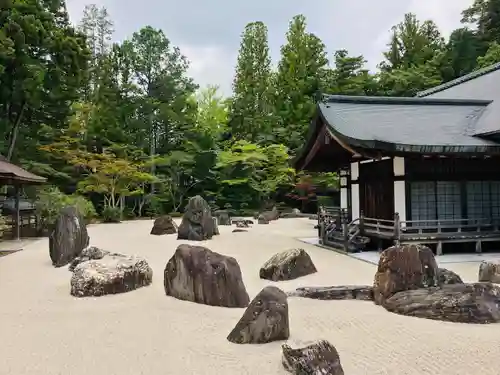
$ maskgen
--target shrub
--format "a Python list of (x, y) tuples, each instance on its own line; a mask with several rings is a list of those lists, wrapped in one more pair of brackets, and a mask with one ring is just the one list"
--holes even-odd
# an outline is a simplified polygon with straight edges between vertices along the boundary
[(82, 196), (76, 194), (68, 195), (61, 192), (57, 187), (51, 186), (47, 186), (38, 191), (35, 204), (36, 213), (41, 223), (41, 229), (47, 229), (54, 225), (61, 209), (67, 206), (74, 206), (86, 220), (88, 222), (96, 217), (96, 212), (92, 202)]
[(108, 223), (119, 223), (121, 220), (121, 212), (119, 208), (117, 207), (112, 207), (108, 206), (103, 209), (102, 216), (103, 222)]

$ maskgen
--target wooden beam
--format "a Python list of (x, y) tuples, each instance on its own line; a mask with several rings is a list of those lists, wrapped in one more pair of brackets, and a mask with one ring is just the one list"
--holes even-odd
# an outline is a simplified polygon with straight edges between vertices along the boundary
[(319, 131), (316, 139), (315, 142), (311, 148), (311, 149), (306, 157), (302, 166), (303, 170), (312, 160), (316, 155), (321, 147), (326, 144), (325, 143), (326, 127), (324, 124)]

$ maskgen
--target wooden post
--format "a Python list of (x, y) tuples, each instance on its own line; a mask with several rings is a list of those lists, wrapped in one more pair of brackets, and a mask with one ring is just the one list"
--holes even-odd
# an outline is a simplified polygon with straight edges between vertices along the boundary
[(442, 242), (440, 241), (438, 241), (436, 249), (436, 255), (439, 256), (443, 255), (442, 244)]
[(348, 226), (349, 222), (348, 224), (347, 210), (343, 209), (341, 209), (341, 214), (342, 228), (343, 234), (344, 250), (349, 253), (349, 235), (348, 230), (349, 230)]
[(401, 226), (400, 217), (398, 212), (397, 211), (394, 215), (394, 239), (395, 245), (399, 246), (400, 245), (401, 233)]
[(476, 253), (481, 253), (482, 251), (482, 241), (480, 240), (476, 242), (476, 250), (475, 248)]
[(325, 237), (325, 224), (326, 223), (322, 222), (319, 225), (319, 244), (324, 245), (325, 243), (324, 239)]
[(15, 187), (15, 226), (16, 224), (15, 233), (15, 239), (18, 240), (20, 239), (20, 201), (20, 189), (18, 184), (16, 184)]
[(365, 235), (364, 220), (364, 212), (362, 211), (360, 211), (359, 222), (359, 226), (358, 226), (361, 237)]

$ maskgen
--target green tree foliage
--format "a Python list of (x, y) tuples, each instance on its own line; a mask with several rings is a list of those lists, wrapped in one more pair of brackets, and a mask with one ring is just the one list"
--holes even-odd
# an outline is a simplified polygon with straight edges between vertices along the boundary
[(473, 4), (462, 12), (462, 22), (464, 23), (473, 24), (477, 30), (477, 35), (484, 44), (484, 48), (487, 49), (489, 44), (500, 40), (500, 0), (474, 0)]
[(30, 150), (35, 149), (37, 134), (43, 124), (59, 126), (67, 119), (70, 109), (70, 103), (78, 98), (87, 68), (88, 52), (83, 37), (70, 26), (64, 4), (62, 0), (46, 1), (34, 0), (16, 1), (3, 1), (0, 13), (0, 119), (1, 145), (7, 159), (31, 157), (26, 152), (18, 153), (19, 150)]
[(272, 109), (270, 100), (271, 90), (271, 59), (269, 53), (267, 27), (261, 22), (253, 22), (246, 25), (241, 42), (233, 85), (233, 95), (230, 112), (230, 128), (234, 139), (242, 139), (250, 141), (266, 141), (271, 131), (271, 119)]
[(363, 56), (349, 56), (347, 50), (337, 50), (334, 55), (334, 63), (335, 67), (327, 74), (323, 91), (330, 94), (347, 95), (375, 95), (377, 92), (377, 83), (374, 76), (370, 74), (368, 69), (365, 68), (366, 61)]
[(290, 159), (303, 147), (319, 94), (412, 96), (423, 90), (500, 61), (500, 0), (477, 0), (463, 14), (464, 27), (458, 28), (445, 41), (434, 22), (408, 14), (390, 30), (387, 48), (376, 72), (368, 71), (364, 56), (351, 54), (340, 45), (329, 61), (323, 41), (308, 31), (306, 18), (300, 14), (291, 20), (276, 70), (272, 67), (266, 24), (251, 21), (243, 30), (231, 97), (222, 97), (215, 85), (200, 89), (188, 75), (189, 61), (161, 30), (146, 25), (121, 43), (113, 43), (113, 20), (105, 8), (89, 4), (77, 30), (69, 22), (63, 0), (3, 0), (0, 12), (0, 146), (3, 154), (36, 173), (47, 177), (54, 187), (37, 193), (38, 206), (49, 223), (60, 204), (76, 204), (94, 215), (92, 201), (103, 219), (116, 221), (123, 217), (181, 210), (190, 196), (201, 193), (215, 206), (236, 209), (255, 209), (283, 196), (298, 197), (305, 202), (338, 185), (336, 173), (296, 174), (290, 166)]
[(275, 97), (275, 109), (278, 120), (277, 125), (274, 129), (276, 141), (287, 146), (293, 154), (301, 147), (308, 130), (308, 126), (315, 109), (315, 98), (321, 90), (327, 72), (328, 62), (325, 46), (319, 38), (306, 30), (306, 18), (302, 15), (298, 15), (291, 21), (286, 37), (286, 42), (281, 49), (281, 58), (278, 65), (278, 69), (275, 79), (276, 90)]
[(500, 45), (496, 42), (492, 42), (494, 43), (491, 43), (485, 55), (483, 56), (479, 56), (477, 60), (477, 67), (478, 69), (486, 67), (500, 62)]

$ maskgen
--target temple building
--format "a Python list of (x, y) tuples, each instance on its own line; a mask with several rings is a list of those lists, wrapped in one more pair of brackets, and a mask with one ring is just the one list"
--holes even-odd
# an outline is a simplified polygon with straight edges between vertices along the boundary
[(370, 237), (372, 243), (422, 243), (434, 246), (439, 255), (448, 244), (464, 243), (479, 253), (484, 245), (492, 247), (500, 245), (500, 63), (420, 93), (413, 98), (325, 95), (318, 105), (310, 130), (308, 140), (294, 163), (296, 169), (311, 171), (338, 171), (340, 178), (340, 203), (339, 212), (343, 213), (343, 227), (322, 239), (324, 244), (349, 250), (349, 242), (355, 233)]

